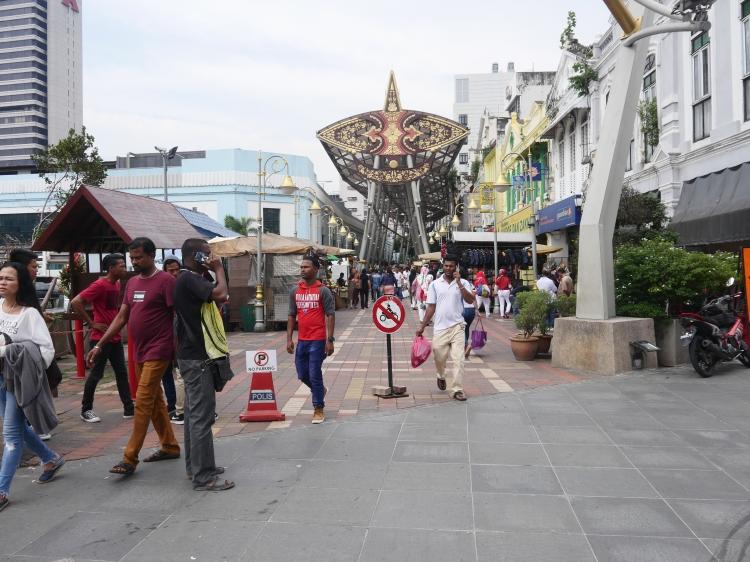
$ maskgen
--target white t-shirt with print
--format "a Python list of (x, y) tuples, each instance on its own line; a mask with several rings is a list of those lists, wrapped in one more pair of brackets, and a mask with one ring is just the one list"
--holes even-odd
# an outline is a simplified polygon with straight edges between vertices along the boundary
[[(0, 332), (8, 335), (12, 342), (18, 343), (26, 341), (31, 341), (39, 346), (46, 369), (54, 358), (54, 348), (50, 334), (43, 317), (35, 308), (24, 307), (19, 314), (8, 314), (2, 310), (4, 299), (0, 298)], [(0, 341), (0, 357), (5, 355), (4, 337)]]

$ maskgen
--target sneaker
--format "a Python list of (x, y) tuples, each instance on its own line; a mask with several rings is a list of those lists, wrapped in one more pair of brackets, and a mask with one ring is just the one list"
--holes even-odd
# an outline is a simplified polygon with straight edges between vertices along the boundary
[(39, 438), (43, 441), (48, 441), (50, 440), (52, 436), (50, 433), (45, 433), (47, 434), (39, 434)]
[(134, 418), (134, 412), (132, 411), (125, 411), (123, 414), (123, 419), (130, 419)]
[(97, 416), (93, 410), (88, 410), (81, 413), (80, 417), (84, 422), (91, 423), (96, 423), (102, 420)]
[(318, 424), (322, 423), (325, 419), (324, 411), (323, 408), (315, 408), (314, 413), (312, 420), (312, 424)]
[(218, 421), (219, 417), (218, 413), (215, 412), (214, 417), (214, 421)]
[(170, 420), (173, 424), (180, 425), (184, 425), (184, 414), (178, 414), (174, 413), (170, 418)]

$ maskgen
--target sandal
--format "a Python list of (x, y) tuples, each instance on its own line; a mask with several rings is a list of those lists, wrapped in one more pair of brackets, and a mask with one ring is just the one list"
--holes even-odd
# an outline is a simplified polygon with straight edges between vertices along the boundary
[(463, 391), (457, 391), (457, 392), (453, 394), (453, 399), (457, 400), (458, 401), (466, 401), (467, 399)]
[[(214, 477), (224, 473), (226, 468), (222, 467), (216, 467), (213, 473)], [(192, 472), (187, 472), (187, 476), (186, 474), (187, 479), (192, 480), (193, 476)]]
[(53, 462), (52, 468), (44, 470), (42, 474), (37, 480), (37, 483), (41, 484), (45, 484), (51, 482), (55, 478), (56, 474), (59, 470), (65, 464), (65, 460), (62, 456), (58, 456), (58, 458)]
[(0, 492), (0, 511), (1, 511), (6, 507), (9, 505), (10, 501), (8, 497), (4, 494)]
[(446, 382), (444, 378), (439, 378), (438, 376), (437, 381), (437, 385), (438, 389), (442, 391), (446, 390)]
[(210, 482), (204, 485), (193, 486), (195, 491), (221, 491), (228, 490), (234, 487), (235, 483), (231, 481), (227, 480), (220, 481), (219, 479), (215, 479)]
[(135, 471), (135, 466), (132, 465), (123, 461), (119, 463), (113, 467), (109, 470), (110, 473), (117, 474), (125, 476), (131, 476)]
[(146, 463), (162, 461), (163, 460), (171, 460), (180, 458), (180, 453), (170, 453), (160, 449), (153, 453), (142, 461)]

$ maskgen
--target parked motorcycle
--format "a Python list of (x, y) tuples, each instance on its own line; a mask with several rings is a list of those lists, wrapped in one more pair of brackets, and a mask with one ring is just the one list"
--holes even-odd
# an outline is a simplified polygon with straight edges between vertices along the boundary
[(750, 347), (745, 339), (748, 333), (748, 320), (746, 314), (738, 309), (742, 293), (728, 295), (712, 300), (702, 307), (698, 313), (680, 313), (680, 320), (686, 331), (681, 340), (682, 346), (689, 346), (689, 355), (692, 366), (701, 377), (711, 377), (717, 364), (737, 359), (746, 367), (750, 368)]

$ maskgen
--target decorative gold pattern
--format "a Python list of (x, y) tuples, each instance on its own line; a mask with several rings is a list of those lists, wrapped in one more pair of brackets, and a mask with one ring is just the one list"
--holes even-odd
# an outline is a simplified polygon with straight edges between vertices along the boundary
[(415, 180), (425, 175), (429, 172), (431, 167), (430, 163), (426, 163), (416, 168), (395, 170), (377, 170), (369, 168), (360, 163), (357, 167), (357, 172), (364, 177), (370, 180), (386, 184), (404, 184)]
[[(454, 121), (428, 113), (402, 109), (394, 75), (391, 71), (383, 110), (360, 114), (340, 121), (322, 129), (317, 136), (328, 150), (333, 147), (343, 152), (354, 155), (358, 173), (363, 177), (385, 183), (404, 183), (425, 175), (432, 169), (436, 151), (455, 145), (455, 152), (469, 135), (469, 130)], [(386, 157), (381, 166), (391, 168), (381, 170), (362, 162), (365, 155)], [(425, 163), (416, 168), (410, 168), (408, 155)]]

